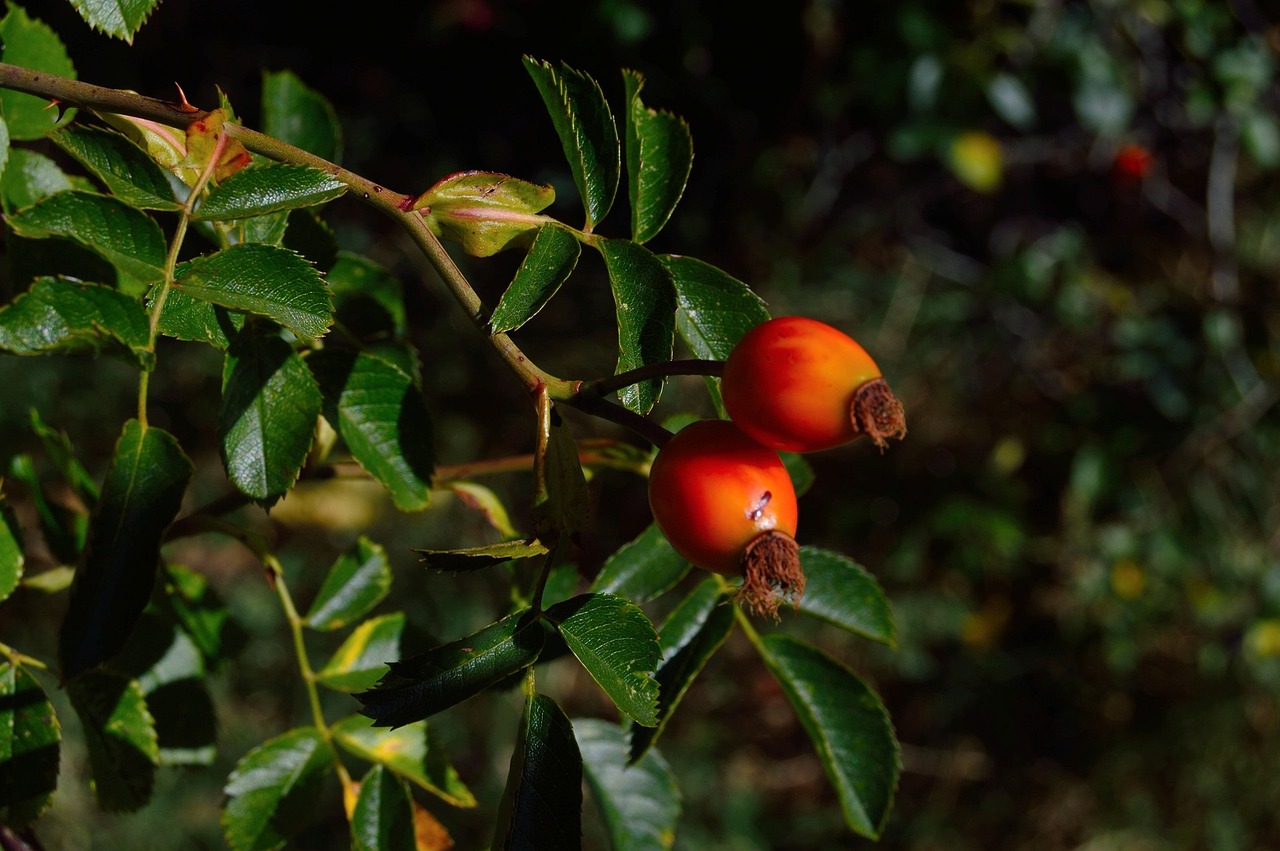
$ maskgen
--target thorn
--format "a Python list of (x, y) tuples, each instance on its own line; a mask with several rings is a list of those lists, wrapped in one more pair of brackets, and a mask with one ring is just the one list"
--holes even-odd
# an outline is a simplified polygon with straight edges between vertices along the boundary
[(58, 98), (54, 98), (49, 100), (49, 101), (43, 109), (45, 110), (57, 108), (62, 102)]
[(183, 112), (199, 112), (200, 110), (189, 103), (181, 86), (175, 80), (174, 84), (178, 91), (180, 99), (180, 101), (177, 108)]

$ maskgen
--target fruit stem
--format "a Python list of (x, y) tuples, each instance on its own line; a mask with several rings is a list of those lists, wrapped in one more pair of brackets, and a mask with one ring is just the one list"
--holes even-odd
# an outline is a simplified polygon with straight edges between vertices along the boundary
[(569, 400), (603, 397), (622, 388), (654, 378), (682, 375), (722, 376), (724, 367), (723, 361), (700, 359), (685, 359), (649, 364), (611, 376), (591, 381), (581, 381), (573, 382), (573, 394)]

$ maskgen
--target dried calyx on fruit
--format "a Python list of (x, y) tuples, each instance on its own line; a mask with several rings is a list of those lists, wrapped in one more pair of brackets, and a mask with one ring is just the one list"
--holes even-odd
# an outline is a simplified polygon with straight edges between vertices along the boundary
[(830, 448), (866, 435), (883, 450), (889, 438), (901, 439), (906, 433), (905, 415), (901, 404), (885, 382), (876, 363), (855, 340), (827, 324), (805, 317), (779, 317), (758, 325), (742, 337), (726, 360), (721, 386), (725, 406), (733, 421), (746, 433), (764, 445), (782, 451), (810, 452)]
[(799, 560), (799, 549), (794, 539), (798, 515), (797, 501), (791, 479), (777, 452), (757, 443), (729, 421), (705, 420), (684, 428), (662, 447), (652, 464), (649, 482), (649, 500), (656, 523), (678, 553), (700, 568), (744, 578), (739, 598), (755, 613), (775, 616), (782, 600), (798, 605), (805, 583)]

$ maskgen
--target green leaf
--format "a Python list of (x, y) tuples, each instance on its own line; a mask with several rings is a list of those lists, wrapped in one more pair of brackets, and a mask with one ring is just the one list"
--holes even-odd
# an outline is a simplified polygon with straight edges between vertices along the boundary
[(531, 610), (525, 609), (507, 616), (472, 635), (434, 648), (416, 656), (391, 664), (389, 672), (374, 689), (356, 695), (363, 705), (361, 714), (374, 719), (375, 725), (397, 727), (417, 721), (457, 704), (533, 664), (538, 659), (547, 632)]
[(749, 287), (716, 267), (691, 257), (664, 255), (661, 259), (672, 276), (679, 304), (677, 323), (680, 334), (697, 358), (725, 360), (738, 341), (747, 331), (770, 318), (764, 303)]
[(325, 278), (333, 292), (338, 318), (343, 327), (359, 338), (383, 335), (403, 336), (406, 329), (406, 311), (400, 282), (387, 270), (367, 258), (347, 252), (340, 252), (334, 265)]
[(786, 635), (772, 633), (762, 638), (761, 649), (765, 664), (776, 677), (813, 742), (818, 755), (838, 795), (846, 823), (855, 833), (877, 839), (889, 812), (899, 772), (899, 751), (888, 714), (875, 693), (856, 675), (821, 651)]
[(321, 204), (337, 198), (346, 192), (346, 185), (327, 173), (307, 166), (280, 164), (268, 164), (240, 170), (211, 190), (196, 210), (194, 218), (198, 220), (226, 220), (246, 218)]
[(393, 730), (373, 727), (370, 719), (359, 716), (350, 716), (335, 724), (332, 729), (335, 740), (342, 748), (362, 759), (383, 766), (417, 786), (456, 807), (471, 808), (477, 805), (476, 799), (443, 754), (443, 750), (430, 734), (428, 724), (421, 721)]
[(812, 467), (803, 454), (796, 452), (778, 452), (783, 462), (791, 479), (797, 497), (802, 496), (807, 492), (814, 482), (816, 477)]
[(287, 249), (258, 244), (243, 244), (180, 265), (173, 287), (175, 291), (223, 307), (265, 316), (306, 338), (318, 338), (326, 332), (333, 319), (331, 296), (320, 274), (301, 256)]
[(38, 355), (52, 353), (84, 352), (117, 354), (141, 368), (148, 360), (148, 315), (138, 301), (110, 287), (94, 284), (41, 277), (12, 302), (0, 308), (0, 349), (18, 355)]
[(54, 194), (32, 206), (8, 217), (9, 224), (18, 235), (32, 238), (65, 237), (87, 247), (119, 269), (144, 283), (158, 280), (162, 277), (167, 248), (163, 234), (158, 224), (147, 215), (113, 198), (80, 191), (68, 191)]
[(624, 545), (606, 560), (590, 589), (594, 592), (611, 594), (631, 600), (636, 603), (645, 603), (657, 597), (678, 583), (689, 572), (690, 564), (676, 552), (655, 524), (651, 524), (633, 540)]
[(380, 765), (375, 765), (361, 781), (359, 794), (351, 817), (352, 851), (416, 851), (413, 806), (409, 791), (401, 779)]
[(365, 615), (384, 598), (390, 590), (392, 578), (390, 564), (382, 547), (362, 535), (357, 541), (354, 549), (340, 556), (332, 566), (305, 617), (306, 625), (319, 630), (333, 630), (347, 626)]
[[(41, 21), (32, 18), (19, 6), (9, 2), (6, 15), (0, 21), (0, 42), (5, 45), (4, 62), (25, 68), (74, 79), (77, 74), (60, 39), (53, 30)], [(40, 139), (60, 122), (59, 108), (48, 108), (49, 102), (42, 98), (5, 89), (0, 91), (0, 112), (8, 126), (10, 137), (15, 140), (31, 140)], [(74, 111), (69, 110), (62, 115), (62, 120), (69, 120)]]
[(512, 755), (506, 787), (496, 818), (496, 827), (492, 848), (496, 851), (513, 851), (517, 849), (554, 849), (558, 851), (573, 851), (581, 848), (582, 760), (570, 721), (551, 698), (538, 694), (530, 697), (526, 704), (515, 749)]
[(334, 764), (335, 754), (318, 729), (303, 726), (272, 739), (253, 749), (239, 761), (229, 777), (224, 792), (227, 797), (222, 817), (224, 836), (233, 851), (262, 851), (281, 848), (309, 822), (316, 817), (322, 782)]
[(562, 63), (558, 69), (547, 62), (524, 56), (524, 65), (539, 90), (561, 143), (575, 183), (583, 202), (586, 219), (584, 230), (591, 231), (607, 214), (614, 200), (621, 168), (619, 144), (614, 120), (599, 84), (589, 76)]
[(420, 210), (428, 226), (435, 235), (458, 241), (469, 255), (486, 257), (527, 242), (530, 236), (549, 220), (537, 214), (554, 201), (555, 193), (552, 187), (521, 180), (501, 173), (470, 171), (447, 176), (414, 200), (412, 210)]
[[(604, 257), (615, 301), (619, 336), (619, 354), (616, 372), (620, 373), (647, 365), (671, 360), (674, 348), (676, 297), (673, 277), (661, 260), (642, 246), (627, 240), (600, 240), (598, 247)], [(622, 403), (635, 413), (648, 414), (659, 399), (665, 379), (655, 378), (630, 385), (618, 393)]]
[(659, 632), (662, 662), (655, 675), (659, 689), (657, 724), (651, 727), (633, 725), (631, 729), (630, 758), (634, 763), (648, 752), (662, 732), (688, 688), (728, 637), (734, 622), (732, 593), (724, 591), (716, 580), (707, 579), (697, 586), (670, 614)]
[(63, 680), (68, 680), (108, 659), (121, 649), (151, 596), (163, 535), (178, 511), (194, 468), (173, 437), (160, 429), (129, 420), (115, 448), (99, 500), (91, 517), (89, 539), (78, 568), (59, 636), (58, 653)]
[(834, 624), (861, 636), (893, 646), (896, 642), (895, 622), (890, 604), (879, 584), (864, 568), (845, 556), (806, 545), (800, 549), (801, 565), (806, 577), (805, 591), (800, 603), (800, 611)]
[(599, 808), (614, 851), (668, 851), (674, 847), (676, 828), (680, 813), (680, 797), (675, 778), (666, 762), (655, 750), (636, 763), (628, 765), (625, 733), (618, 725), (595, 719), (576, 719), (572, 724), (581, 753), (586, 781)]
[(560, 634), (576, 657), (621, 711), (641, 725), (652, 726), (657, 723), (658, 684), (653, 675), (661, 658), (658, 637), (648, 618), (635, 604), (607, 594), (583, 594), (547, 609), (547, 617), (557, 625)]
[(429, 568), (451, 572), (468, 572), (487, 568), (507, 561), (544, 555), (549, 551), (538, 539), (507, 541), (468, 548), (445, 550), (415, 549), (422, 556), (422, 560)]
[(533, 244), (492, 314), (489, 322), (491, 333), (505, 333), (517, 329), (539, 312), (554, 295), (575, 268), (581, 252), (581, 245), (570, 231), (559, 225), (552, 224), (542, 227), (535, 238)]
[[(20, 527), (16, 517), (7, 505), (4, 493), (0, 490), (0, 601), (6, 599), (17, 587), (23, 575), (25, 560)], [(4, 481), (0, 480), (1, 489)]]
[(418, 510), (427, 506), (434, 464), (433, 430), (423, 397), (412, 376), (390, 362), (375, 356), (330, 348), (313, 353), (307, 361), (319, 384), (324, 400), (323, 413), (356, 460), (386, 488), (397, 508), (404, 511)]
[(264, 73), (262, 93), (263, 131), (268, 135), (289, 143), (332, 162), (339, 162), (342, 150), (341, 128), (331, 103), (323, 96), (306, 85), (291, 71)]
[(103, 809), (114, 812), (132, 812), (146, 804), (152, 793), (159, 754), (155, 725), (138, 682), (120, 674), (101, 670), (88, 673), (67, 685), (71, 702), (83, 725), (97, 800)]
[(50, 139), (84, 166), (107, 187), (114, 196), (129, 205), (140, 209), (181, 210), (182, 204), (175, 198), (173, 187), (167, 175), (151, 156), (124, 135), (110, 130), (79, 124), (75, 124), (50, 134)]
[(57, 785), (60, 760), (60, 725), (53, 707), (37, 681), (26, 668), (6, 660), (0, 662), (0, 823), (20, 830), (34, 821), (47, 809)]
[(45, 498), (42, 481), (30, 455), (21, 453), (10, 458), (9, 474), (24, 485), (39, 518), (39, 529), (55, 557), (65, 562), (74, 562), (78, 560), (83, 549), (89, 526), (87, 519), (83, 513), (65, 508)]
[(4, 172), (8, 162), (11, 150), (10, 139), (7, 124), (4, 122), (2, 113), (0, 113), (0, 180), (2, 180)]
[(356, 627), (316, 676), (318, 682), (333, 690), (348, 693), (356, 693), (372, 688), (387, 673), (389, 661), (401, 658), (401, 642), (405, 624), (405, 615), (399, 611), (366, 620)]
[[(163, 306), (158, 329), (161, 334), (182, 340), (206, 343), (220, 350), (225, 350), (244, 325), (245, 317), (243, 313), (229, 311), (208, 302), (197, 299), (175, 289), (171, 289)], [(148, 306), (153, 307), (154, 301)]]
[(272, 329), (254, 323), (243, 328), (227, 352), (222, 402), (219, 413), (220, 448), (229, 479), (242, 493), (260, 502), (271, 503), (293, 486), (310, 449), (322, 404), (321, 395), (310, 370), (300, 356)]
[(186, 634), (196, 644), (208, 665), (215, 666), (226, 660), (240, 637), (237, 632), (226, 605), (202, 574), (180, 565), (166, 564), (166, 598), (173, 616)]
[(160, 5), (160, 0), (70, 0), (71, 4), (91, 27), (108, 35), (119, 38), (131, 44), (134, 36), (149, 16)]
[(51, 158), (37, 152), (23, 149), (12, 149), (3, 174), (0, 178), (0, 190), (6, 209), (19, 209), (27, 207), (56, 193), (72, 190), (73, 182)]
[[(147, 665), (136, 664), (126, 669), (138, 680), (156, 729), (159, 765), (211, 765), (216, 754), (217, 720), (213, 703), (204, 682), (207, 671), (202, 653), (195, 641), (171, 622), (157, 615), (145, 616), (130, 645), (142, 645), (141, 661)], [(128, 664), (123, 658), (119, 664)]]
[(670, 113), (656, 111), (645, 106), (639, 97), (644, 83), (643, 76), (636, 71), (624, 71), (626, 114), (624, 121), (627, 171), (632, 224), (632, 239), (638, 243), (647, 242), (657, 235), (670, 218), (684, 191), (692, 167), (693, 151), (691, 132), (684, 120)]
[(540, 422), (537, 446), (534, 459), (534, 492), (532, 500), (532, 510), (535, 533), (544, 540), (553, 541), (566, 533), (571, 539), (585, 530), (590, 506), (590, 498), (576, 443), (554, 405), (545, 393), (539, 395), (536, 404)]

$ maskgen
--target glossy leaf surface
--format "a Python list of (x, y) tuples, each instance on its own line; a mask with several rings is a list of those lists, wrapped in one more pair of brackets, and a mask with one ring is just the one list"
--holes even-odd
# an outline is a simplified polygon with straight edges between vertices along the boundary
[(667, 851), (675, 846), (676, 828), (680, 813), (680, 795), (674, 775), (664, 759), (655, 751), (651, 751), (637, 762), (628, 764), (625, 731), (615, 724), (599, 719), (574, 719), (573, 726), (581, 754), (586, 782), (599, 809), (614, 851)]
[(167, 249), (163, 233), (157, 223), (145, 214), (113, 198), (80, 191), (56, 193), (7, 219), (16, 234), (35, 238), (60, 237), (72, 240), (90, 249), (127, 274), (145, 283), (158, 280), (162, 277)]
[(181, 201), (174, 196), (173, 187), (165, 173), (152, 157), (125, 136), (114, 131), (81, 124), (75, 124), (50, 134), (50, 139), (78, 161), (105, 185), (116, 198), (139, 209), (174, 210), (182, 209)]
[(566, 229), (554, 223), (540, 228), (529, 251), (490, 317), (489, 324), (492, 333), (503, 333), (516, 330), (535, 315), (556, 293), (575, 268), (581, 252), (580, 242)]
[(230, 220), (264, 215), (280, 211), (313, 206), (336, 199), (346, 192), (346, 186), (331, 175), (311, 167), (283, 164), (272, 164), (243, 169), (213, 188), (196, 209), (194, 218), (198, 220)]
[[(605, 260), (614, 298), (618, 328), (619, 353), (616, 372), (621, 373), (647, 365), (669, 361), (673, 356), (675, 329), (676, 293), (671, 273), (659, 258), (640, 245), (627, 240), (601, 240), (599, 248)], [(630, 385), (619, 392), (619, 398), (628, 409), (646, 415), (658, 401), (664, 382), (662, 378), (653, 378)]]
[(18, 355), (82, 352), (117, 354), (129, 362), (140, 365), (148, 359), (148, 321), (146, 313), (138, 301), (110, 287), (61, 279), (42, 278), (35, 281), (28, 290), (0, 309), (0, 349)]
[(365, 615), (390, 592), (392, 578), (391, 569), (384, 548), (361, 535), (353, 548), (339, 557), (332, 566), (305, 617), (307, 624), (314, 629), (333, 630), (349, 625)]
[(401, 657), (401, 641), (405, 626), (405, 615), (399, 611), (366, 620), (357, 626), (323, 667), (316, 674), (317, 681), (336, 692), (355, 693), (372, 688), (387, 671), (389, 663)]
[(359, 794), (351, 817), (352, 851), (415, 851), (414, 817), (412, 800), (404, 783), (398, 776), (379, 765), (374, 765), (361, 781)]
[(681, 335), (696, 357), (714, 360), (725, 360), (739, 339), (750, 329), (771, 317), (764, 303), (747, 285), (708, 263), (691, 257), (665, 255), (661, 259), (673, 278), (679, 304), (677, 323)]
[(612, 594), (639, 603), (648, 602), (671, 588), (690, 571), (690, 564), (675, 551), (656, 524), (650, 524), (641, 534), (621, 547), (607, 559), (589, 590), (594, 592)]
[(227, 797), (222, 818), (225, 839), (234, 851), (259, 851), (282, 848), (306, 824), (314, 819), (323, 780), (332, 767), (335, 755), (319, 731), (309, 726), (292, 730), (253, 749), (238, 761), (223, 791)]
[[(7, 13), (0, 21), (0, 43), (4, 44), (4, 62), (11, 64), (74, 79), (76, 72), (59, 37), (48, 25), (29, 16), (20, 5), (10, 3), (6, 5)], [(41, 138), (58, 124), (62, 113), (60, 109), (49, 109), (46, 99), (5, 89), (0, 91), (0, 109), (12, 140), (33, 140)]]
[(571, 723), (554, 701), (543, 695), (533, 695), (526, 704), (516, 748), (512, 755), (506, 788), (497, 815), (493, 849), (535, 849), (550, 848), (568, 850), (581, 848), (582, 761)]
[(160, 5), (160, 0), (70, 0), (71, 4), (88, 24), (96, 30), (132, 43), (133, 38), (151, 13)]
[(877, 581), (859, 564), (840, 554), (806, 546), (800, 550), (801, 565), (807, 580), (804, 594), (800, 602), (800, 611), (822, 619), (862, 636), (893, 646), (896, 640), (893, 614), (888, 600)]
[(692, 167), (693, 150), (691, 133), (685, 121), (672, 113), (656, 111), (645, 106), (640, 97), (644, 81), (643, 76), (636, 71), (624, 71), (626, 106), (623, 117), (628, 184), (631, 212), (632, 238), (636, 243), (644, 243), (655, 237), (668, 221), (682, 195)]

